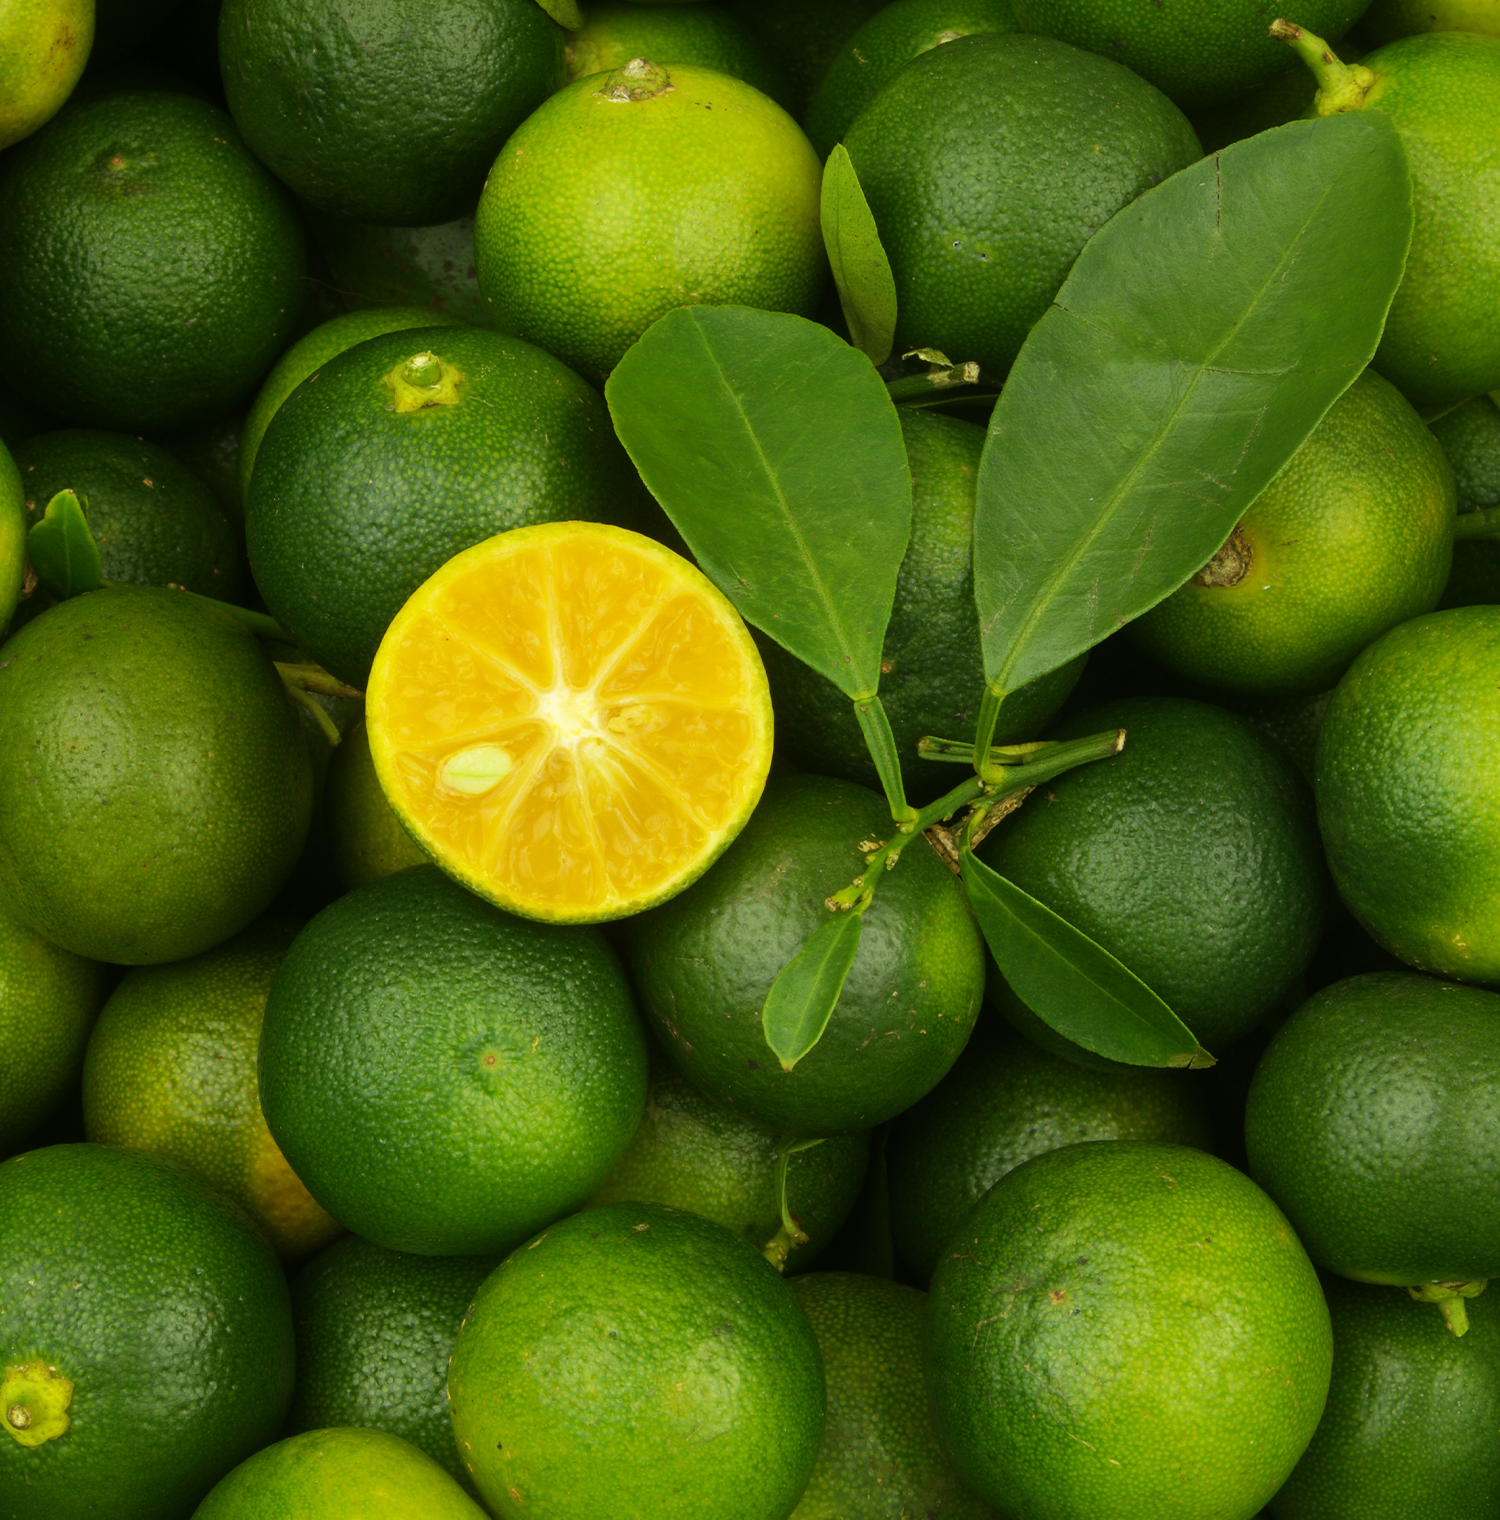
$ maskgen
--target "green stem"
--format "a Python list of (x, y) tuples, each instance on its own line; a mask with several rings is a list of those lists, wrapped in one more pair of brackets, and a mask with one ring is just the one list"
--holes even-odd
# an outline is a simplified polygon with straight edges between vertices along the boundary
[(782, 1142), (778, 1148), (776, 1183), (781, 1221), (781, 1225), (776, 1234), (762, 1249), (763, 1256), (778, 1272), (782, 1272), (792, 1250), (808, 1242), (810, 1238), (790, 1212), (787, 1195), (787, 1174), (790, 1155), (820, 1143), (821, 1140)]
[(949, 817), (959, 809), (987, 792), (986, 785), (976, 776), (971, 776), (943, 797), (917, 812), (909, 829), (898, 832), (894, 838), (875, 847), (865, 857), (866, 871), (852, 883), (824, 901), (831, 910), (856, 908), (861, 911), (869, 904), (879, 879), (879, 867), (889, 871), (895, 867), (903, 850), (928, 827)]
[[(930, 736), (922, 736), (918, 745), (919, 756), (926, 759), (972, 765), (975, 749), (973, 742), (951, 740)], [(999, 756), (999, 763), (1023, 763), (1026, 757), (1047, 747), (1047, 741), (1035, 741), (1028, 744), (990, 747), (989, 757), (993, 761)]]
[(1473, 539), (1500, 537), (1500, 506), (1467, 511), (1459, 514), (1455, 519), (1454, 532), (1455, 542)]
[(893, 819), (904, 832), (908, 831), (918, 812), (906, 801), (902, 775), (894, 736), (878, 694), (854, 703), (855, 714), (887, 798)]
[(1479, 1296), (1488, 1285), (1488, 1279), (1454, 1282), (1431, 1282), (1409, 1287), (1408, 1292), (1416, 1301), (1436, 1304), (1440, 1308), (1448, 1328), (1455, 1336), (1462, 1337), (1470, 1328), (1464, 1300)]
[(294, 685), (302, 690), (354, 700), (362, 700), (365, 693), (339, 680), (320, 666), (308, 663), (286, 663), (274, 662), (283, 680), (289, 685)]
[[(994, 732), (1005, 693), (987, 685), (982, 701), (976, 728), (973, 754), (988, 756), (991, 750)], [(994, 780), (998, 777), (986, 776), (983, 767), (976, 767), (985, 780)]]
[(1367, 95), (1377, 76), (1368, 68), (1359, 64), (1345, 65), (1323, 39), (1288, 21), (1277, 19), (1271, 23), (1270, 37), (1287, 42), (1314, 74), (1318, 87), (1315, 103), (1318, 116), (1325, 116), (1363, 108)]
[(328, 714), (318, 702), (304, 689), (283, 677), (283, 681), (289, 697), (313, 716), (331, 746), (335, 747), (340, 743), (341, 737), (337, 728)]
[(968, 361), (948, 368), (934, 367), (924, 375), (906, 376), (887, 382), (887, 389), (893, 401), (925, 396), (936, 390), (979, 385), (981, 378), (978, 362)]
[[(1068, 741), (1051, 741), (1033, 745), (992, 748), (985, 770), (996, 772), (995, 784), (1008, 791), (1020, 786), (1035, 786), (1077, 766), (1118, 753), (1125, 743), (1125, 730), (1116, 729)], [(968, 754), (947, 754), (939, 758), (973, 761), (971, 745)], [(1008, 757), (1019, 752), (1017, 762), (1007, 763), (996, 756)], [(935, 741), (958, 751), (962, 747), (951, 741)]]

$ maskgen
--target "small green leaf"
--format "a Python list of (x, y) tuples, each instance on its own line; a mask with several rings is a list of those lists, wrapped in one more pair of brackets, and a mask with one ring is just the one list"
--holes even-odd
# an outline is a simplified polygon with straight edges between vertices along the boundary
[(616, 431), (641, 475), (708, 575), (745, 618), (856, 701), (871, 698), (878, 688), (882, 649), (911, 522), (911, 479), (899, 417), (874, 365), (825, 327), (793, 315), (733, 306), (674, 309), (655, 322), (619, 362), (604, 388)]
[(46, 507), (44, 516), (32, 526), (27, 537), (27, 555), (40, 583), (56, 597), (63, 599), (100, 588), (100, 557), (78, 497), (72, 490), (65, 490), (54, 495)]
[(837, 1003), (859, 945), (862, 919), (858, 912), (842, 912), (821, 926), (775, 978), (763, 1008), (762, 1021), (767, 1043), (779, 1059), (784, 1070), (789, 1071), (818, 1043)]
[(897, 296), (893, 274), (855, 170), (844, 145), (837, 144), (825, 164), (821, 186), (821, 228), (843, 312), (853, 344), (878, 365), (891, 354), (897, 314)]
[(962, 879), (971, 905), (997, 965), (1019, 998), (1052, 1029), (1083, 1048), (1125, 1064), (1162, 1067), (1206, 1067), (1215, 1061), (1165, 1003), (1117, 959), (1082, 932), (966, 851), (961, 854)]
[(584, 22), (577, 0), (536, 0), (539, 5), (550, 18), (569, 31), (577, 31), (582, 29)]

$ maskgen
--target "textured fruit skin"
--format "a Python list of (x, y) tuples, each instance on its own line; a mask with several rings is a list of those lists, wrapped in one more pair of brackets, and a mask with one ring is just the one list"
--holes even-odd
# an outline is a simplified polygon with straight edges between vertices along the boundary
[[(646, 1109), (636, 1135), (591, 1203), (626, 1201), (653, 1202), (687, 1210), (720, 1223), (762, 1249), (782, 1227), (777, 1179), (778, 1144), (771, 1135), (703, 1095), (661, 1058), (653, 1058)], [(787, 1252), (785, 1271), (805, 1270), (834, 1236), (857, 1202), (871, 1149), (868, 1131), (832, 1138), (788, 1156), (786, 1183), (787, 1207), (808, 1240)]]
[(791, 1520), (883, 1520), (887, 1517), (940, 1516), (945, 1520), (991, 1520), (993, 1511), (965, 1489), (941, 1447), (928, 1412), (921, 1351), (924, 1294), (904, 1284), (850, 1273), (796, 1275), (788, 1282), (811, 1321), (823, 1357), (827, 1387), (827, 1411), (822, 1451)]
[(67, 100), (88, 59), (94, 36), (94, 0), (9, 0), (0, 19), (0, 149), (8, 148), (46, 123)]
[(602, 381), (631, 344), (659, 317), (678, 306), (734, 304), (811, 316), (824, 286), (826, 265), (819, 220), (820, 165), (800, 128), (779, 106), (750, 85), (711, 70), (677, 63), (664, 71), (670, 85), (646, 99), (610, 99), (613, 75), (579, 79), (553, 95), (510, 137), (494, 162), (479, 203), (474, 232), (480, 286), (496, 326), (539, 344), (591, 380)]
[(449, 314), (467, 325), (489, 326), (488, 313), (479, 290), (474, 255), (473, 214), (427, 227), (387, 226), (353, 222), (309, 213), (310, 235), (327, 266), (330, 280), (343, 304), (354, 309), (402, 306)]
[(1011, 0), (892, 0), (864, 22), (837, 52), (813, 95), (804, 118), (804, 127), (819, 157), (825, 160), (862, 110), (902, 64), (958, 35), (1017, 30)]
[[(640, 487), (597, 392), (536, 345), (485, 330), (446, 327), (397, 332), (369, 340), (329, 360), (281, 403), (262, 437), (247, 503), (246, 534), (250, 565), (269, 609), (311, 656), (340, 677), (362, 688), (381, 637), (407, 597), (451, 556), (495, 534), (532, 524), (573, 519), (631, 524)], [(388, 374), (425, 350), (462, 373), (457, 402), (404, 413), (393, 410)]]
[(629, 923), (626, 952), (637, 992), (669, 1058), (708, 1095), (779, 1135), (826, 1135), (867, 1128), (901, 1112), (942, 1078), (966, 1043), (983, 993), (983, 944), (959, 882), (925, 841), (915, 841), (881, 884), (863, 920), (860, 944), (837, 1005), (818, 1044), (787, 1073), (766, 1041), (760, 1014), (773, 980), (829, 915), (823, 900), (863, 872), (860, 842), (888, 839), (893, 826), (885, 799), (853, 783), (814, 776), (773, 777), (755, 814), (716, 865), (679, 897)]
[(1122, 726), (1128, 735), (1120, 754), (1076, 769), (1046, 785), (988, 837), (979, 851), (982, 860), (1106, 947), (1158, 994), (1211, 1051), (1246, 1034), (1272, 1010), (1305, 968), (1320, 940), (1327, 890), (1308, 789), (1287, 755), (1244, 720), (1209, 704), (1174, 698), (1138, 698), (1103, 704), (1060, 723), (1054, 736), (1067, 739)]
[(1247, 1177), (1206, 1152), (1143, 1141), (1098, 1141), (1053, 1150), (1014, 1169), (988, 1193), (934, 1276), (928, 1300), (926, 1353), (934, 1421), (957, 1468), (977, 1494), (1030, 1520), (1249, 1520), (1280, 1485), (1313, 1435), (1327, 1396), (1331, 1359), (1329, 1316), (1313, 1267), (1280, 1211)]
[(1374, 0), (1360, 22), (1359, 36), (1369, 44), (1380, 45), (1420, 32), (1435, 31), (1461, 31), (1500, 35), (1500, 16), (1491, 0)]
[(245, 1210), (284, 1260), (305, 1257), (342, 1233), (343, 1227), (312, 1199), (285, 1161), (267, 1130), (257, 1094), (256, 1067), (260, 1028), (269, 985), (297, 929), (291, 920), (264, 920), (224, 945), (187, 960), (129, 971), (112, 992), (90, 1039), (83, 1072), (83, 1113), (88, 1140), (151, 1152), (188, 1165)]
[(249, 496), (250, 479), (259, 445), (271, 418), (297, 386), (331, 359), (366, 340), (392, 332), (419, 328), (463, 326), (459, 318), (413, 306), (389, 306), (335, 316), (307, 333), (282, 354), (262, 384), (241, 429), (237, 468), (241, 501)]
[(149, 91), (123, 91), (75, 104), (0, 164), (0, 341), (13, 356), (8, 376), (48, 412), (72, 424), (135, 432), (175, 427), (222, 415), (257, 382), (285, 343), (302, 309), (305, 254), (302, 238), (280, 187), (246, 149), (225, 113), (191, 96)]
[(381, 790), (372, 761), (365, 721), (361, 716), (345, 734), (330, 759), (326, 783), (325, 806), (336, 869), (345, 888), (351, 890), (426, 861), (428, 857), (406, 831)]
[(13, 1151), (76, 1086), (90, 1030), (106, 995), (106, 970), (102, 965), (56, 947), (34, 931), (18, 923), (0, 908), (0, 1157)]
[(1121, 1066), (1105, 1071), (1088, 1070), (1037, 1048), (987, 1011), (954, 1068), (931, 1093), (893, 1121), (886, 1147), (893, 1243), (914, 1281), (925, 1284), (977, 1201), (1004, 1175), (1032, 1157), (1076, 1142), (1136, 1138), (1209, 1149), (1212, 1133), (1203, 1096), (1190, 1073)]
[(1198, 140), (1183, 114), (1157, 90), (1119, 64), (1050, 39), (1012, 32), (966, 36), (919, 55), (893, 76), (848, 129), (845, 142), (892, 266), (897, 295), (896, 350), (935, 346), (954, 359), (976, 360), (995, 377), (1006, 374), (1028, 332), (1049, 305), (1088, 238), (1126, 203), (1202, 155)]
[(352, 1234), (329, 1246), (302, 1269), (292, 1284), (292, 1310), (298, 1350), (297, 1380), (286, 1428), (291, 1433), (349, 1426), (387, 1431), (415, 1444), (472, 1492), (472, 1482), (459, 1460), (449, 1416), (446, 1386), (448, 1363), (458, 1329), (479, 1285), (498, 1264), (497, 1256), (434, 1257), (391, 1251)]
[(228, 1469), (274, 1437), (291, 1397), (294, 1353), (288, 1290), (275, 1255), (242, 1214), (185, 1167), (140, 1153), (95, 1145), (63, 1145), (27, 1152), (0, 1165), (0, 1369), (43, 1360), (73, 1382), (69, 1430), (29, 1450), (0, 1432), (0, 1484), (7, 1520), (102, 1520), (135, 1515), (185, 1520), (204, 1493)]
[(1337, 687), (1319, 737), (1316, 763), (1318, 820), (1334, 882), (1358, 921), (1380, 945), (1416, 969), (1465, 981), (1500, 982), (1500, 797), (1492, 783), (1493, 736), (1500, 721), (1500, 606), (1467, 606), (1429, 614), (1398, 626), (1364, 651)]
[[(972, 549), (975, 490), (985, 431), (971, 422), (906, 407), (897, 409), (912, 476), (913, 508), (910, 539), (897, 575), (895, 600), (883, 643), (879, 694), (895, 740), (907, 800), (917, 806), (934, 801), (958, 782), (952, 766), (923, 760), (916, 750), (923, 735), (970, 740), (986, 684), (973, 585)], [(758, 640), (772, 686), (779, 751), (801, 770), (845, 778), (877, 790), (881, 785), (850, 699), (827, 679), (765, 637)], [(1004, 698), (993, 742), (1007, 744), (1033, 741), (1066, 698), (1084, 667), (1086, 656), (1080, 656)]]
[[(1277, 12), (1262, 0), (1154, 0), (1148, 7), (1133, 0), (1013, 0), (1018, 25), (1024, 30), (1053, 36), (1114, 58), (1157, 86), (1186, 110), (1215, 106), (1287, 69), (1286, 45), (1270, 37), (1269, 26)], [(1295, 20), (1307, 30), (1334, 43), (1345, 35), (1370, 0), (1308, 0), (1299, 6)]]
[(1500, 386), (1500, 314), (1492, 297), (1500, 279), (1500, 38), (1464, 32), (1440, 32), (1408, 37), (1366, 55), (1360, 62), (1378, 77), (1364, 99), (1364, 108), (1384, 110), (1396, 127), (1408, 157), (1413, 186), (1414, 231), (1403, 280), (1393, 300), (1373, 366), (1419, 407), (1448, 405)]
[(334, 1428), (294, 1435), (256, 1452), (218, 1484), (194, 1514), (193, 1520), (486, 1520), (485, 1514), (435, 1462), (415, 1445), (387, 1432), (360, 1428)]
[[(1500, 505), (1500, 408), (1491, 396), (1477, 396), (1430, 424), (1431, 431), (1454, 469), (1459, 512)], [(1500, 602), (1500, 542), (1482, 538), (1455, 543), (1452, 571), (1439, 604), (1440, 608)]]
[(1308, 694), (1331, 688), (1359, 651), (1392, 626), (1435, 609), (1451, 570), (1455, 502), (1453, 475), (1440, 446), (1398, 390), (1368, 370), (1344, 393), (1273, 482), (1253, 502), (1236, 529), (1251, 556), (1247, 574), (1234, 585), (1199, 584), (1197, 576), (1129, 625), (1131, 635), (1159, 662), (1214, 689), (1267, 694)]
[(0, 893), (18, 918), (63, 947), (90, 958), (134, 965), (181, 959), (224, 941), (264, 911), (295, 864), (312, 815), (312, 769), (297, 717), (276, 670), (257, 639), (234, 619), (174, 590), (130, 586), (104, 589), (61, 603), (11, 637), (0, 665), (0, 793)]
[(1500, 1276), (1500, 995), (1401, 972), (1377, 972), (1335, 983), (1309, 998), (1276, 1034), (1261, 1059), (1247, 1099), (1245, 1135), (1251, 1173), (1285, 1210), (1317, 1265), (1359, 1281), (1400, 1285)]
[(795, 1295), (752, 1246), (718, 1224), (661, 1205), (620, 1203), (582, 1211), (562, 1220), (511, 1254), (482, 1285), (458, 1335), (448, 1378), (454, 1433), (482, 1497), (499, 1520), (621, 1520), (647, 1514), (670, 1520), (786, 1520), (813, 1469), (824, 1424), (824, 1375), (816, 1338)]
[(220, 53), (225, 91), (232, 115), (253, 150), (304, 202), (328, 214), (368, 223), (423, 227), (448, 221), (471, 209), (491, 160), (512, 131), (563, 82), (564, 30), (529, 0), (445, 0), (439, 25), (423, 0), (364, 0), (356, 9), (328, 0), (229, 0), (220, 13)]
[(1412, 1520), (1493, 1520), (1500, 1515), (1500, 1455), (1492, 1434), (1500, 1422), (1500, 1300), (1485, 1296), (1467, 1301), (1468, 1329), (1462, 1339), (1451, 1334), (1439, 1313), (1397, 1290), (1324, 1279), (1334, 1338), (1334, 1373), (1323, 1418), (1307, 1452), (1267, 1508), (1279, 1520)]
[(78, 494), (100, 553), (100, 573), (104, 580), (145, 585), (177, 585), (199, 594), (234, 603), (242, 597), (246, 574), (237, 534), (207, 484), (163, 446), (129, 435), (89, 429), (64, 429), (35, 436), (16, 448), (15, 458), (25, 489), (28, 528), (42, 518), (54, 494), (68, 488)]
[(619, 68), (635, 57), (644, 57), (664, 65), (687, 64), (720, 72), (745, 82), (790, 111), (790, 87), (784, 71), (757, 36), (725, 8), (692, 4), (643, 4), (628, 0), (605, 0), (590, 7), (581, 30), (570, 34), (566, 45), (568, 82)]
[(435, 1255), (496, 1254), (590, 1197), (624, 1150), (645, 1106), (646, 1046), (622, 967), (598, 930), (537, 924), (502, 913), (428, 866), (419, 866), (342, 897), (321, 912), (295, 941), (273, 983), (262, 1029), (259, 1069), (261, 1100), (272, 1133), (312, 1194), (350, 1229), (392, 1249)]

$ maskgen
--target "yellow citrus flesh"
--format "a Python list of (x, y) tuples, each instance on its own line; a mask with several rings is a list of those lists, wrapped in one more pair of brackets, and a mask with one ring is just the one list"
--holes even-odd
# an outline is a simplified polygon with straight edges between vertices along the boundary
[(525, 916), (566, 923), (616, 919), (662, 901), (693, 881), (736, 835), (760, 796), (771, 755), (772, 719), (763, 666), (745, 627), (729, 601), (691, 564), (647, 537), (601, 524), (569, 522), (523, 528), (491, 538), (451, 559), (414, 593), (391, 624), (376, 655), (367, 692), (367, 726), (376, 776), (405, 827), (449, 875), (501, 907)]

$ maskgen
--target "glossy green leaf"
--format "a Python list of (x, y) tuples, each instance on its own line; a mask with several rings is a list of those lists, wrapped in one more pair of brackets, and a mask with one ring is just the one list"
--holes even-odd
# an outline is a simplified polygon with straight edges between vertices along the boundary
[(910, 474), (896, 409), (871, 362), (826, 328), (796, 316), (737, 307), (689, 307), (672, 311), (654, 323), (614, 368), (605, 392), (617, 432), (642, 476), (707, 573), (749, 621), (857, 701), (877, 692), (882, 646), (912, 519)]
[(1215, 1062), (1163, 1000), (1115, 957), (1082, 932), (965, 850), (961, 855), (961, 877), (983, 935), (999, 968), (1019, 998), (1052, 1029), (1084, 1048), (1114, 1060), (1136, 1065), (1164, 1067), (1203, 1067)]
[(819, 928), (775, 978), (761, 1013), (766, 1041), (787, 1072), (818, 1043), (834, 1010), (858, 948), (862, 922), (861, 914), (851, 911), (838, 913)]
[(27, 555), (40, 583), (57, 598), (66, 598), (97, 589), (100, 584), (100, 556), (79, 500), (73, 491), (65, 490), (53, 496), (46, 507), (44, 516), (32, 526), (27, 537)]
[(1289, 124), (1241, 141), (1175, 175), (1121, 211), (1090, 240), (1051, 307), (1028, 337), (994, 410), (979, 475), (975, 528), (975, 581), (987, 678), (995, 691), (1010, 692), (1066, 662), (1167, 596), (1203, 565), (1375, 352), (1388, 305), (1401, 278), (1411, 231), (1411, 189), (1404, 151), (1387, 116), (1369, 111)]
[(854, 345), (878, 365), (891, 356), (897, 313), (897, 296), (893, 273), (851, 159), (841, 143), (835, 146), (824, 167), (821, 188), (821, 228), (845, 321)]

